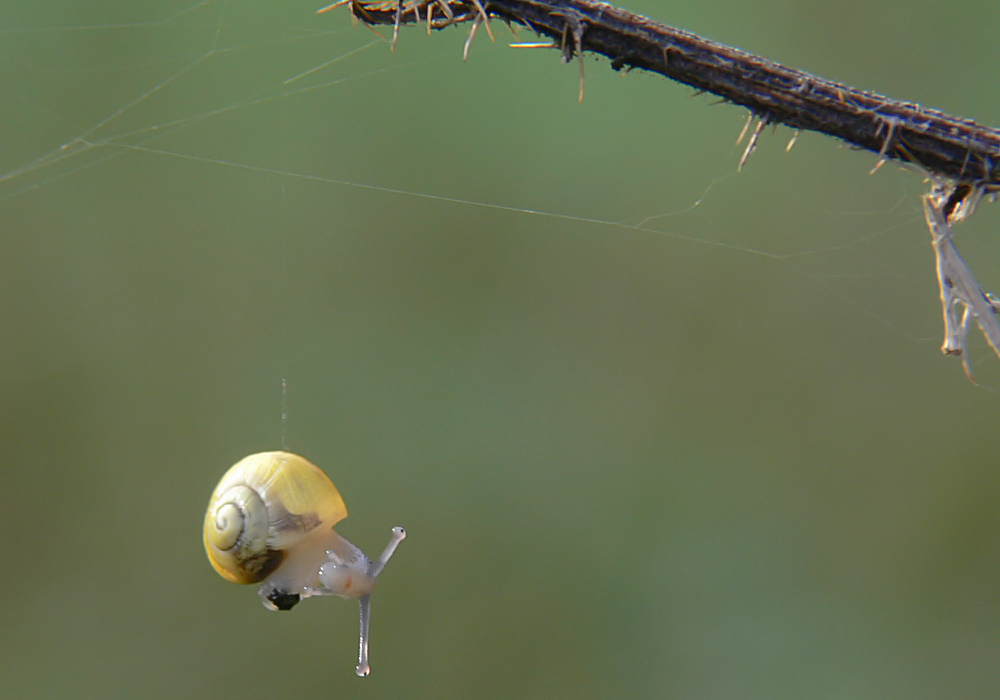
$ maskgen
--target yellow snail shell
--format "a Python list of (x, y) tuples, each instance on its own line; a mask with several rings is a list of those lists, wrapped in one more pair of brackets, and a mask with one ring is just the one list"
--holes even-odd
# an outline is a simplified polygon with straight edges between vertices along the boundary
[(261, 583), (259, 594), (265, 606), (273, 610), (289, 610), (303, 598), (318, 595), (334, 595), (358, 598), (361, 606), (361, 639), (357, 674), (363, 676), (369, 672), (367, 653), (370, 595), (380, 572), (406, 533), (401, 527), (393, 528), (391, 540), (382, 555), (374, 562), (333, 530), (333, 525), (348, 516), (346, 506), (335, 486), (322, 470), (301, 456), (286, 452), (264, 452), (251, 455), (238, 462), (225, 473), (211, 497), (204, 522), (203, 541), (210, 563), (223, 578), (235, 583)]

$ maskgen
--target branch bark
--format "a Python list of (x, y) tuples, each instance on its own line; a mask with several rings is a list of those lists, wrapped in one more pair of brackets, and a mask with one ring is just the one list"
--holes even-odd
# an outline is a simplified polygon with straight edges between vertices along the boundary
[(401, 25), (422, 22), (437, 29), (461, 22), (473, 22), (473, 31), (489, 18), (518, 23), (553, 40), (552, 46), (560, 49), (567, 60), (586, 51), (607, 56), (616, 70), (636, 68), (654, 72), (747, 108), (760, 122), (757, 126), (778, 122), (795, 129), (818, 131), (879, 155), (880, 159), (892, 159), (917, 165), (938, 178), (968, 184), (987, 192), (1000, 191), (1000, 130), (913, 103), (898, 100), (819, 77), (660, 23), (597, 0), (481, 0), (344, 0), (330, 7), (349, 4), (353, 15), (367, 24)]

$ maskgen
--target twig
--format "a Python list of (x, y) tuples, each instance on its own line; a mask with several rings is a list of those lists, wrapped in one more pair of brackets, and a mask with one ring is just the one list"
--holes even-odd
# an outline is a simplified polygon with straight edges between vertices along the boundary
[[(955, 246), (953, 239), (952, 224), (960, 222), (972, 214), (982, 195), (982, 191), (965, 185), (952, 185), (936, 183), (929, 194), (922, 197), (928, 227), (931, 233), (944, 320), (945, 334), (942, 352), (948, 355), (961, 355), (966, 375), (975, 383), (968, 361), (966, 343), (970, 316), (974, 317), (990, 346), (1000, 356), (1000, 322), (997, 317), (1000, 301), (983, 290)], [(963, 312), (959, 320), (959, 306)]]
[[(398, 0), (345, 0), (335, 5), (348, 4), (355, 17), (369, 24), (417, 23), (421, 14), (428, 17), (428, 27), (439, 28), (490, 16), (524, 25), (539, 34), (549, 36), (567, 59), (586, 50), (610, 58), (613, 69), (636, 68), (652, 71), (747, 108), (762, 124), (782, 123), (794, 129), (818, 131), (879, 155), (880, 162), (889, 159), (912, 163), (940, 179), (973, 185), (986, 192), (1000, 191), (1000, 130), (909, 102), (900, 101), (792, 69), (771, 60), (682, 31), (597, 0), (484, 0), (406, 0), (404, 12), (399, 12)], [(451, 11), (431, 21), (428, 14), (432, 5)], [(574, 41), (564, 41), (568, 31)]]

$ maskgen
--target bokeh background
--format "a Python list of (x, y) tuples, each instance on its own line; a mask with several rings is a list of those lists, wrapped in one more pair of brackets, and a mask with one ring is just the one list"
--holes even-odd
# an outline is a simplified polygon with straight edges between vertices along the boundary
[[(577, 105), (577, 71), (552, 51), (507, 49), (511, 34), (498, 25), (495, 46), (481, 33), (463, 64), (464, 31), (403, 30), (396, 51), (341, 11), (315, 16), (315, 1), (193, 0), (67, 2), (15, 0), (0, 5), (0, 677), (3, 698), (407, 697), (412, 698), (980, 698), (1000, 693), (1000, 361), (976, 338), (971, 349), (978, 388), (939, 349), (942, 327), (931, 251), (920, 208), (922, 176), (890, 165), (869, 176), (875, 157), (808, 133), (786, 154), (787, 129), (768, 130), (743, 173), (736, 174), (744, 112), (652, 75), (614, 73), (607, 62), (588, 57), (585, 101)], [(844, 0), (630, 0), (629, 9), (829, 77), (998, 125), (995, 63), (987, 60), (1000, 20), (995, 0), (857, 3)], [(356, 605), (345, 600), (308, 600), (288, 615), (265, 612), (252, 589), (224, 583), (206, 564), (199, 533), (207, 498), (224, 469), (248, 453), (285, 446), (318, 462), (339, 486), (352, 514), (337, 530), (374, 556), (395, 524), (409, 529), (374, 598), (371, 678), (355, 678)], [(987, 204), (960, 232), (960, 247), (987, 288), (1000, 289), (999, 212)]]

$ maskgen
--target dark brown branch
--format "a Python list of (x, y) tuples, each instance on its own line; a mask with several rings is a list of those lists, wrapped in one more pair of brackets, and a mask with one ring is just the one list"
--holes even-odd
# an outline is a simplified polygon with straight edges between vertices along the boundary
[[(552, 39), (567, 60), (578, 53), (577, 48), (609, 57), (615, 69), (638, 68), (654, 72), (748, 108), (762, 123), (782, 123), (792, 128), (822, 132), (887, 158), (912, 163), (941, 178), (960, 183), (968, 183), (987, 191), (1000, 191), (1000, 130), (912, 103), (900, 101), (818, 77), (660, 23), (596, 0), (481, 0), (489, 17), (522, 24)], [(366, 23), (395, 25), (427, 22), (430, 27), (439, 28), (460, 22), (483, 20), (482, 12), (475, 0), (408, 0), (401, 2), (346, 0), (355, 16)]]

